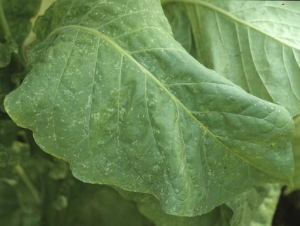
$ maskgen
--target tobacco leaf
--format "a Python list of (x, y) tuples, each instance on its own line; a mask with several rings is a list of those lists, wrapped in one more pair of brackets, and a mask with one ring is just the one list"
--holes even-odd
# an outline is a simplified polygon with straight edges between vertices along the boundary
[(37, 22), (35, 29), (39, 41), (31, 50), (30, 60), (33, 68), (20, 87), (6, 97), (5, 106), (8, 113), (19, 126), (31, 129), (34, 133), (35, 141), (45, 151), (70, 163), (74, 176), (85, 182), (114, 185), (125, 190), (151, 194), (157, 197), (166, 213), (182, 216), (194, 216), (204, 214), (253, 186), (262, 185), (268, 182), (290, 183), (293, 172), (293, 160), (290, 141), (293, 131), (293, 122), (289, 112), (282, 107), (257, 98), (249, 94), (225, 78), (206, 68), (192, 58), (172, 36), (171, 30), (158, 1), (141, 1), (59, 0)]

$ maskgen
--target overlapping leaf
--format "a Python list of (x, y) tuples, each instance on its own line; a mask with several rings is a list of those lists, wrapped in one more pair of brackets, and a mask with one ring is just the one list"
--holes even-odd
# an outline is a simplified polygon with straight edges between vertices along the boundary
[[(25, 1), (15, 0), (1, 0), (2, 4), (7, 23), (9, 27), (12, 37), (16, 42), (19, 47), (19, 51), (23, 53), (22, 47), (24, 41), (31, 29), (31, 25), (30, 20), (38, 11), (41, 1), (42, 0), (29, 0)], [(4, 37), (5, 36), (4, 31), (0, 29), (0, 37)]]
[[(207, 67), (213, 69), (238, 85), (248, 92), (263, 99), (277, 103), (287, 108), (291, 113), (294, 116), (300, 113), (300, 28), (300, 4), (296, 1), (222, 1), (200, 0), (162, 0), (166, 14), (171, 23), (176, 39), (184, 44), (183, 45), (195, 58)], [(185, 23), (185, 32), (182, 28), (182, 23)]]
[(229, 226), (233, 213), (230, 208), (225, 205), (220, 206), (216, 208), (208, 213), (200, 216), (190, 217), (183, 217), (166, 214), (162, 209), (157, 199), (150, 195), (124, 191), (124, 190), (117, 189), (120, 194), (125, 198), (132, 201), (136, 202), (138, 208), (140, 212), (155, 223), (155, 226), (203, 226), (201, 225), (210, 226)]
[(292, 140), (292, 148), (294, 156), (295, 173), (293, 179), (293, 185), (288, 187), (286, 190), (286, 193), (289, 193), (295, 190), (299, 190), (300, 188), (300, 116), (296, 116), (295, 121), (294, 119), (295, 125), (295, 131), (294, 136)]
[(200, 216), (190, 217), (182, 217), (170, 215), (167, 214), (162, 211), (158, 201), (156, 199), (149, 195), (126, 192), (118, 189), (121, 195), (127, 199), (135, 201), (141, 213), (154, 222), (156, 226), (197, 226), (201, 225), (210, 226), (237, 226), (241, 225), (258, 226), (270, 226), (274, 214), (281, 190), (279, 185), (268, 184), (260, 187), (253, 188), (243, 193), (237, 197), (223, 205), (216, 208), (212, 211), (206, 214)]
[(31, 60), (35, 66), (19, 88), (8, 96), (5, 102), (6, 110), (18, 125), (34, 131), (36, 141), (43, 150), (69, 162), (75, 176), (85, 182), (115, 185), (126, 190), (152, 194), (158, 198), (164, 210), (168, 213), (187, 216), (199, 215), (207, 212), (254, 185), (258, 185), (268, 182), (277, 182), (288, 183), (292, 177), (293, 161), (289, 142), (293, 129), (293, 124), (289, 113), (282, 107), (269, 103), (250, 95), (226, 79), (207, 69), (195, 60), (173, 39), (169, 26), (158, 1), (105, 1), (97, 0), (81, 1), (62, 0), (56, 2), (38, 22), (36, 26), (37, 36), (41, 42), (32, 49)]
[[(188, 52), (194, 56), (197, 60), (209, 68), (213, 69), (240, 86), (248, 92), (263, 99), (277, 103), (287, 108), (293, 116), (300, 113), (300, 25), (300, 3), (295, 1), (290, 2), (286, 1), (230, 1), (182, 0), (162, 0), (165, 12), (171, 24), (176, 40), (180, 42)], [(297, 188), (300, 162), (298, 157), (300, 153), (297, 143), (298, 138), (297, 131), (294, 140), (293, 151), (295, 158), (295, 170), (294, 182)]]
[(274, 215), (280, 194), (281, 190), (281, 186), (277, 184), (268, 184), (263, 186), (250, 189), (250, 190), (242, 194), (235, 199), (226, 204), (232, 209), (234, 213), (232, 218), (230, 221), (230, 225), (233, 226), (247, 225), (252, 226), (268, 226), (272, 224), (273, 215)]

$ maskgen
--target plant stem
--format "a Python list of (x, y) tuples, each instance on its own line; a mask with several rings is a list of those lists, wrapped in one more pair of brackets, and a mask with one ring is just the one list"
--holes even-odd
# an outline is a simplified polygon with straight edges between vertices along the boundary
[(41, 202), (39, 193), (35, 187), (33, 185), (27, 175), (22, 167), (23, 166), (17, 165), (16, 164), (15, 169), (20, 177), (26, 185), (30, 191), (34, 198), (38, 205), (39, 204), (41, 203)]
[(2, 0), (0, 0), (0, 24), (4, 32), (5, 39), (6, 38), (11, 37), (11, 34), (6, 20), (4, 12), (2, 5)]

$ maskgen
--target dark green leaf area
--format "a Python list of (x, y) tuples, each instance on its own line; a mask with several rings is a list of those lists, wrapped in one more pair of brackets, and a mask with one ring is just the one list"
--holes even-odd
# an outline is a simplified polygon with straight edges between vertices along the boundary
[[(31, 27), (30, 19), (35, 16), (36, 12), (37, 13), (41, 3), (41, 0), (25, 0), (27, 1), (19, 0), (2, 0), (2, 5), (4, 9), (4, 13), (10, 30), (12, 36), (17, 43), (20, 48), (21, 48), (23, 43), (25, 39), (28, 35), (30, 31)], [(0, 36), (4, 37), (3, 31), (0, 30)]]
[(0, 43), (0, 68), (6, 67), (9, 63), (11, 58), (11, 54), (12, 52), (10, 46), (5, 44)]
[[(107, 226), (129, 225), (132, 226), (154, 226), (151, 222), (141, 215), (133, 202), (125, 200), (116, 192), (112, 189), (106, 186), (85, 184), (72, 177), (68, 172), (68, 176), (61, 180), (56, 181), (47, 176), (48, 170), (41, 172), (35, 177), (31, 170), (38, 168), (33, 166), (24, 168), (31, 181), (40, 193), (40, 202), (36, 202), (31, 191), (22, 180), (10, 179), (0, 180), (0, 225), (6, 225), (19, 226), (28, 225), (33, 226), (44, 225), (75, 226), (87, 225), (92, 226), (102, 225)], [(36, 165), (39, 164), (39, 161), (35, 161)]]
[(27, 225), (34, 226), (40, 226), (40, 214), (38, 208), (32, 201), (32, 197), (28, 190), (24, 185), (20, 184), (16, 186), (11, 185), (6, 182), (0, 181), (0, 194), (1, 198), (0, 203), (0, 225), (19, 226)]
[(215, 208), (215, 209), (208, 213), (200, 216), (190, 217), (184, 217), (166, 214), (162, 209), (160, 204), (157, 199), (152, 196), (147, 194), (143, 194), (139, 193), (129, 192), (116, 188), (117, 191), (125, 198), (132, 201), (136, 202), (139, 210), (142, 214), (155, 223), (155, 226), (197, 226), (201, 225), (210, 226), (229, 226), (230, 219), (232, 218), (233, 213), (230, 208), (225, 205), (220, 206)]
[(20, 143), (21, 142), (15, 142), (12, 147), (5, 147), (4, 145), (0, 144), (0, 157), (1, 155), (0, 164), (1, 171), (0, 174), (0, 178), (6, 177), (9, 176), (9, 177), (13, 175), (14, 167), (16, 165), (22, 162), (27, 160), (29, 157), (29, 149), (28, 145)]
[[(158, 1), (102, 1), (98, 0), (80, 1), (61, 0), (56, 2), (37, 23), (36, 27), (45, 39), (32, 48), (30, 59), (35, 65), (20, 87), (9, 95), (5, 101), (6, 111), (18, 125), (33, 130), (36, 143), (45, 151), (68, 162), (75, 177), (85, 182), (114, 185), (125, 190), (152, 194), (159, 200), (164, 211), (170, 214), (185, 216), (197, 216), (208, 212), (253, 186), (271, 182), (290, 183), (293, 172), (293, 160), (290, 142), (294, 127), (291, 116), (284, 108), (257, 98), (247, 93), (227, 79), (204, 67), (189, 55), (173, 37), (169, 26)], [(45, 17), (52, 21), (51, 25), (43, 28), (39, 23), (44, 23)]]
[(14, 40), (10, 39), (7, 42), (3, 43), (0, 42), (0, 70), (5, 67), (9, 65), (11, 58), (12, 53), (17, 53), (18, 51), (18, 47)]

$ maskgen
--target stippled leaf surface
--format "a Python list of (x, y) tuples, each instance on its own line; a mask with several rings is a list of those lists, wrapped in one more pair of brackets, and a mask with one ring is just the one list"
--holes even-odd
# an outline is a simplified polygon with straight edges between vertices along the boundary
[(151, 194), (158, 198), (164, 211), (170, 214), (193, 216), (206, 213), (254, 185), (259, 185), (268, 182), (289, 183), (293, 172), (293, 162), (289, 139), (293, 131), (293, 123), (290, 115), (284, 108), (262, 100), (250, 95), (223, 77), (204, 67), (195, 60), (174, 40), (168, 23), (157, 0), (129, 1), (112, 0), (108, 1), (95, 0), (83, 1), (60, 0), (55, 3), (37, 23), (35, 29), (40, 42), (33, 48), (30, 59), (34, 67), (21, 86), (6, 98), (5, 106), (8, 113), (18, 125), (33, 130), (36, 142), (43, 150), (70, 163), (74, 175), (79, 179), (86, 182), (114, 185), (126, 190)]
[[(165, 9), (166, 15), (171, 23), (176, 39), (200, 62), (205, 66), (214, 70), (224, 76), (238, 85), (248, 92), (260, 98), (277, 103), (287, 108), (292, 115), (294, 116), (300, 113), (300, 36), (300, 3), (297, 1), (221, 1), (199, 0), (162, 0)], [(185, 25), (187, 32), (182, 32), (182, 23), (189, 24)]]

